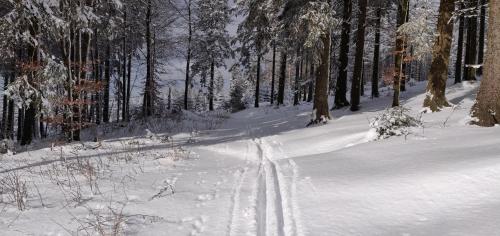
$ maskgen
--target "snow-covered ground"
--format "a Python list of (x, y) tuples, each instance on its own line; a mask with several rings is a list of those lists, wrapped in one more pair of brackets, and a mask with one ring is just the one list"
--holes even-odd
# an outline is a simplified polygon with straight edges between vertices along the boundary
[[(466, 83), (449, 87), (447, 96), (456, 106), (435, 114), (420, 114), (424, 84), (418, 84), (405, 93), (405, 106), (424, 121), (424, 127), (413, 129), (412, 135), (375, 141), (368, 122), (390, 104), (391, 94), (375, 100), (365, 98), (362, 112), (352, 113), (347, 110), (333, 111), (334, 119), (326, 125), (304, 128), (310, 118), (311, 104), (277, 109), (267, 106), (234, 114), (222, 124), (211, 130), (216, 125), (208, 125), (196, 132), (160, 133), (146, 132), (119, 138), (109, 138), (99, 143), (74, 144), (61, 147), (39, 149), (2, 157), (0, 161), (3, 194), (0, 215), (0, 235), (113, 235), (113, 230), (128, 235), (378, 235), (500, 235), (500, 141), (499, 128), (481, 128), (468, 125), (469, 113), (478, 85)], [(24, 181), (28, 198), (20, 202), (25, 211), (19, 211), (15, 203), (17, 191)], [(15, 183), (22, 183), (17, 189)]]

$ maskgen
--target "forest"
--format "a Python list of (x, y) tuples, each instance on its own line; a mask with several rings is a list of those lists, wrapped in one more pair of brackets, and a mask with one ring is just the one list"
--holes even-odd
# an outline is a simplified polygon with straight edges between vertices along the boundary
[(425, 235), (495, 235), (500, 233), (495, 223), (499, 201), (500, 154), (500, 62), (500, 2), (495, 0), (0, 0), (0, 72), (2, 107), (0, 122), (0, 235), (7, 235)]

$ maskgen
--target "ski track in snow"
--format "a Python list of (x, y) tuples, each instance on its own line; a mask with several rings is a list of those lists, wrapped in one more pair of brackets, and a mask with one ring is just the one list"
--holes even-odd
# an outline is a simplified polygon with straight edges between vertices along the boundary
[(268, 235), (275, 235), (279, 236), (290, 235), (297, 235), (296, 221), (292, 211), (287, 205), (288, 197), (283, 187), (282, 174), (279, 167), (272, 157), (272, 147), (263, 139), (255, 139), (254, 142), (258, 149), (258, 154), (261, 160), (259, 175), (258, 179), (259, 183), (258, 185), (256, 210), (257, 228), (257, 235), (263, 236)]
[(230, 220), (228, 226), (228, 231), (227, 235), (235, 235), (234, 231), (237, 226), (236, 225), (236, 218), (237, 218), (239, 214), (238, 213), (240, 210), (240, 206), (239, 202), (241, 193), (241, 189), (245, 178), (247, 173), (248, 168), (246, 167), (244, 168), (239, 170), (234, 174), (237, 176), (231, 195)]

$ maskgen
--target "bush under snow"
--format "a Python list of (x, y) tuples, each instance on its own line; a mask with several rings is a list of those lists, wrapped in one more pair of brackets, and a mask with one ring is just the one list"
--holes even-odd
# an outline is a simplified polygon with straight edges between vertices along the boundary
[(377, 139), (384, 139), (388, 138), (392, 136), (406, 136), (410, 134), (412, 127), (422, 127), (422, 122), (418, 119), (414, 117), (409, 114), (409, 109), (402, 107), (394, 107), (386, 110), (377, 117), (371, 120), (370, 127), (375, 131)]

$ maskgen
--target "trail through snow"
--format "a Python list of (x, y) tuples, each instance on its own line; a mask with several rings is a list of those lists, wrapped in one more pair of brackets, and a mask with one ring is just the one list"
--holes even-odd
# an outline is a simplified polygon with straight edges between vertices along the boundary
[[(478, 84), (465, 83), (450, 87), (447, 91), (448, 100), (461, 105), (432, 114), (421, 114), (426, 129), (414, 130), (414, 135), (374, 141), (368, 122), (390, 104), (391, 96), (365, 101), (362, 112), (354, 113), (347, 110), (333, 111), (334, 120), (323, 126), (304, 128), (310, 118), (311, 104), (276, 109), (269, 106), (234, 113), (219, 129), (200, 132), (200, 135), (182, 134), (172, 137), (177, 143), (168, 145), (157, 140), (134, 137), (104, 141), (101, 150), (83, 150), (76, 144), (60, 149), (72, 160), (106, 161), (103, 165), (106, 175), (102, 177), (100, 188), (114, 199), (121, 197), (126, 206), (124, 212), (126, 219), (125, 235), (303, 236), (364, 235), (499, 235), (500, 201), (500, 145), (499, 127), (485, 129), (468, 125), (469, 113)], [(82, 227), (77, 220), (93, 218), (85, 207), (64, 208), (60, 203), (65, 203), (51, 182), (36, 175), (63, 167), (58, 153), (48, 148), (1, 158), (2, 174), (18, 171), (25, 175), (34, 175), (45, 204), (40, 205), (38, 198), (28, 199), (29, 209), (20, 214), (11, 206), (0, 212), (0, 235), (65, 235), (67, 230)], [(405, 105), (418, 117), (425, 95), (425, 84), (419, 84), (405, 93)], [(102, 195), (88, 195), (88, 208), (106, 209), (109, 199)], [(115, 182), (120, 182), (127, 187), (116, 195)], [(170, 157), (184, 153), (185, 157), (175, 161)], [(179, 143), (179, 149), (171, 149)]]

